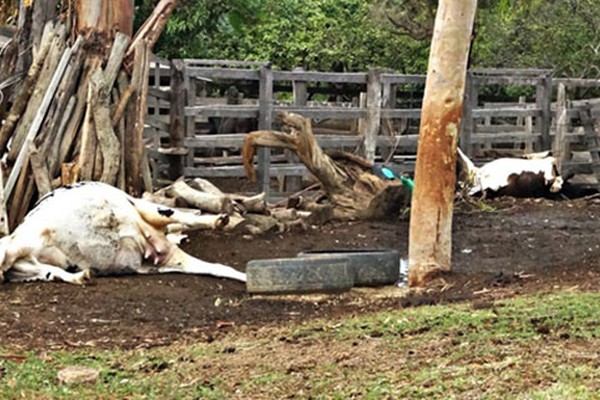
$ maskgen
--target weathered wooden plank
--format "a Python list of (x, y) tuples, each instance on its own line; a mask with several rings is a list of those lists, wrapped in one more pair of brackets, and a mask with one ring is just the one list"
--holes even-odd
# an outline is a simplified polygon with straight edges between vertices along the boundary
[[(208, 157), (196, 156), (194, 159), (194, 165), (207, 166), (214, 166), (237, 165), (241, 165), (243, 157), (240, 155), (234, 155), (232, 156)], [(286, 156), (282, 154), (272, 155), (271, 162), (278, 163), (289, 162), (286, 157)], [(291, 163), (299, 163), (297, 161)]]
[[(232, 166), (192, 167), (185, 167), (184, 172), (185, 176), (192, 177), (210, 177), (214, 178), (219, 177), (244, 177), (245, 175), (244, 170), (242, 165), (236, 165)], [(280, 174), (289, 175), (304, 175), (309, 173), (303, 164), (271, 164), (269, 170), (268, 168), (269, 177), (275, 177)]]
[(485, 76), (475, 75), (474, 78), (477, 83), (481, 85), (513, 85), (534, 86), (541, 80), (538, 78), (519, 76)]
[(151, 116), (146, 116), (145, 123), (147, 125), (151, 127), (165, 132), (169, 132), (171, 128), (169, 123), (164, 122)]
[(600, 79), (587, 79), (565, 78), (559, 78), (553, 80), (555, 84), (562, 84), (570, 88), (574, 87), (595, 88), (600, 87)]
[(269, 62), (265, 61), (250, 61), (228, 60), (223, 60), (201, 59), (184, 59), (182, 60), (188, 67), (205, 66), (227, 66), (231, 67), (238, 66), (245, 66), (243, 67), (254, 66), (259, 67)]
[(231, 69), (223, 68), (192, 67), (186, 68), (187, 73), (190, 77), (197, 78), (220, 79), (237, 79), (256, 80), (260, 80), (260, 74), (258, 70), (243, 69), (229, 68)]
[(282, 111), (296, 113), (309, 118), (323, 119), (326, 118), (347, 119), (364, 118), (368, 110), (360, 108), (330, 107), (302, 107), (280, 106), (273, 106), (274, 111)]
[(144, 138), (151, 138), (158, 139), (169, 138), (170, 136), (168, 132), (151, 127), (147, 126), (146, 126), (144, 130)]
[(526, 127), (523, 125), (503, 124), (491, 125), (477, 124), (475, 128), (475, 132), (480, 133), (492, 134), (497, 133), (522, 132), (526, 132)]
[(527, 103), (520, 101), (516, 102), (484, 102), (483, 105), (484, 108), (492, 108), (494, 109), (503, 107), (506, 108), (536, 108), (536, 104), (534, 103)]
[[(160, 80), (164, 80), (161, 78), (169, 78), (171, 74), (170, 69), (163, 66), (153, 66), (155, 67), (150, 67), (149, 71), (151, 76), (155, 77), (156, 80), (157, 76)], [(157, 82), (155, 82), (155, 85), (157, 85)]]
[(395, 74), (385, 73), (381, 75), (382, 83), (397, 84), (420, 84), (425, 85), (426, 75), (402, 74)]
[(540, 79), (536, 87), (536, 106), (542, 110), (542, 115), (536, 118), (536, 124), (540, 131), (541, 135), (540, 139), (541, 143), (541, 148), (535, 150), (540, 151), (549, 150), (551, 147), (550, 133), (552, 114), (551, 110), (552, 94), (552, 79), (550, 75), (548, 75)]
[(550, 69), (522, 68), (476, 68), (471, 70), (474, 74), (485, 75), (511, 75), (534, 76), (538, 76), (551, 74), (554, 71)]
[(593, 163), (589, 161), (567, 161), (563, 164), (562, 168), (564, 171), (568, 171), (577, 174), (594, 174), (593, 167)]
[[(293, 105), (299, 107), (305, 107), (308, 100), (308, 86), (306, 81), (299, 79), (292, 80)], [(297, 192), (301, 190), (302, 186), (302, 181), (301, 177), (295, 176), (284, 176), (281, 184), (280, 191), (287, 192)], [(299, 157), (292, 151), (286, 148), (283, 152), (288, 163), (299, 163)], [(302, 67), (296, 67), (293, 72), (302, 72), (304, 71)], [(273, 162), (275, 157), (272, 154), (271, 161)]]
[(199, 114), (209, 117), (227, 117), (250, 118), (257, 118), (259, 111), (259, 105), (211, 105), (209, 106), (188, 106), (184, 108), (185, 116), (188, 117), (195, 116)]
[(532, 116), (539, 117), (543, 116), (541, 107), (535, 108), (509, 107), (494, 108), (496, 109), (488, 108), (477, 108), (472, 110), (473, 116), (474, 118), (495, 117), (523, 117)]
[(412, 109), (381, 109), (381, 118), (389, 118), (393, 119), (396, 118), (419, 119), (421, 118), (421, 108), (416, 108)]
[(473, 144), (484, 144), (501, 143), (524, 142), (535, 142), (539, 138), (540, 134), (538, 133), (531, 134), (527, 133), (516, 132), (514, 133), (484, 134), (478, 133), (473, 134), (471, 140)]
[(107, 64), (104, 70), (107, 87), (112, 88), (117, 78), (119, 70), (120, 70), (124, 56), (131, 39), (128, 35), (117, 31), (111, 51)]
[[(174, 60), (171, 65), (171, 83), (170, 91), (172, 95), (170, 98), (171, 102), (170, 107), (170, 125), (168, 130), (170, 137), (170, 145), (175, 148), (183, 147), (186, 134), (184, 117), (185, 113), (186, 98), (185, 75), (185, 64), (180, 60)], [(176, 179), (183, 174), (184, 159), (181, 157), (173, 157), (169, 162), (169, 174), (171, 179)]]
[(317, 82), (340, 83), (367, 83), (367, 74), (363, 73), (338, 73), (328, 72), (306, 71), (273, 71), (273, 77), (274, 81), (290, 81), (299, 80), (307, 82)]
[[(193, 148), (240, 148), (243, 144), (246, 134), (225, 134), (221, 135), (198, 135), (187, 138), (183, 141), (185, 146)], [(354, 147), (362, 142), (362, 136), (344, 135), (314, 135), (318, 143), (322, 148)], [(407, 146), (415, 146), (418, 139), (418, 135), (401, 135), (397, 136), (377, 136), (377, 145), (392, 145), (397, 143), (400, 147)]]
[(570, 100), (570, 106), (574, 108), (581, 107), (600, 107), (600, 98), (596, 98), (592, 99), (574, 100)]
[[(171, 92), (152, 87), (153, 88), (149, 88), (148, 93), (149, 97), (153, 97), (168, 102), (171, 100)], [(159, 102), (158, 105), (161, 106), (168, 106), (168, 104)]]
[(379, 134), (381, 118), (382, 87), (380, 78), (381, 70), (373, 69), (368, 72), (367, 99), (367, 111), (362, 133), (360, 132), (364, 139), (362, 148), (364, 157), (370, 162), (374, 161), (377, 144), (377, 137)]
[[(259, 130), (268, 130), (272, 129), (273, 115), (273, 72), (269, 63), (261, 67), (260, 72), (259, 99), (259, 119), (258, 126)], [(257, 190), (260, 194), (262, 192), (269, 194), (270, 161), (271, 149), (267, 147), (259, 147), (256, 152), (257, 162), (257, 176), (258, 186)]]
[(557, 98), (556, 121), (556, 130), (553, 143), (553, 153), (556, 158), (557, 166), (558, 170), (561, 171), (561, 167), (570, 155), (570, 150), (566, 139), (568, 124), (566, 91), (565, 84), (559, 83), (558, 87)]

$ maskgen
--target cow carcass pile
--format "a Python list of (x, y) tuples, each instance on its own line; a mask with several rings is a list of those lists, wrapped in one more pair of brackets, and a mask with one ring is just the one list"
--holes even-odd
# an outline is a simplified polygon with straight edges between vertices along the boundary
[(106, 184), (94, 182), (84, 182), (58, 189), (46, 195), (28, 215), (12, 234), (0, 239), (0, 274), (10, 281), (57, 280), (81, 285), (93, 275), (109, 275), (131, 273), (147, 274), (176, 272), (195, 274), (205, 274), (242, 281), (246, 280), (245, 274), (228, 266), (202, 261), (184, 252), (164, 234), (164, 230), (176, 224), (181, 229), (196, 229), (220, 227), (228, 223), (228, 215), (199, 215), (132, 197), (118, 189)]

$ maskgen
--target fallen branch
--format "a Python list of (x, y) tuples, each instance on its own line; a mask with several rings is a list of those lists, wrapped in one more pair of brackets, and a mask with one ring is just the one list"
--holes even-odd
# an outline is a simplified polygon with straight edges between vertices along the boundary
[[(294, 152), (310, 171), (320, 182), (323, 190), (329, 201), (326, 206), (320, 205), (316, 208), (322, 216), (328, 215), (334, 219), (374, 219), (396, 217), (404, 206), (408, 205), (410, 198), (410, 191), (398, 180), (383, 180), (372, 172), (372, 163), (358, 156), (338, 151), (330, 156), (322, 151), (313, 134), (310, 119), (291, 113), (280, 113), (279, 118), (291, 131), (291, 135), (273, 131), (255, 131), (246, 136), (242, 153), (244, 168), (249, 179), (255, 179), (253, 159), (257, 146), (263, 146), (288, 149)], [(331, 212), (325, 211), (327, 207), (331, 208)], [(308, 203), (305, 207), (313, 209)]]
[(230, 198), (225, 195), (217, 195), (201, 192), (192, 188), (187, 184), (181, 180), (179, 180), (169, 186), (166, 192), (170, 197), (183, 200), (191, 206), (195, 207), (208, 212), (217, 213), (233, 214), (233, 204)]

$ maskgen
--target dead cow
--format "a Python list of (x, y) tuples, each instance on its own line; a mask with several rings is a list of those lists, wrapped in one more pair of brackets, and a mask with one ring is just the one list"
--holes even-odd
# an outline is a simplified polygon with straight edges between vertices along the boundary
[(546, 154), (542, 157), (522, 158), (501, 158), (487, 163), (480, 167), (476, 167), (473, 162), (458, 148), (459, 171), (462, 170), (463, 180), (467, 183), (469, 195), (484, 194), (487, 198), (501, 196), (526, 197), (548, 197), (561, 191), (564, 182), (558, 171), (555, 158)]
[(191, 256), (169, 241), (162, 230), (169, 224), (175, 223), (194, 228), (214, 228), (227, 222), (227, 216), (198, 215), (177, 210), (132, 197), (118, 189), (102, 183), (85, 182), (55, 190), (43, 198), (11, 235), (0, 239), (0, 277), (11, 281), (58, 280), (76, 284), (81, 284), (93, 275), (109, 275), (129, 273), (147, 274), (176, 272), (194, 274), (205, 274), (242, 281), (246, 280), (245, 274), (225, 265), (205, 262)]

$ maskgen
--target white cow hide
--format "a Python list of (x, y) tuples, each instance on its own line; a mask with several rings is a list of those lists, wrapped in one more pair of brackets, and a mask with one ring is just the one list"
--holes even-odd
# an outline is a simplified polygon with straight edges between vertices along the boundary
[[(159, 273), (176, 272), (196, 274), (205, 274), (245, 281), (245, 274), (225, 265), (205, 262), (186, 253), (176, 245), (168, 241), (163, 231), (167, 225), (176, 223), (192, 228), (214, 228), (227, 222), (227, 216), (207, 216), (184, 212), (140, 199), (133, 198), (120, 190), (109, 185), (93, 182), (85, 182), (71, 186), (58, 189), (43, 198), (11, 235), (0, 239), (0, 274), (12, 281), (57, 280), (80, 284), (94, 275), (109, 275), (127, 273)], [(75, 267), (80, 272), (69, 272)]]
[[(556, 159), (548, 156), (541, 158), (535, 157), (527, 159), (515, 158), (501, 158), (487, 163), (480, 167), (476, 167), (473, 162), (458, 148), (459, 161), (466, 172), (469, 196), (479, 193), (496, 193), (506, 189), (512, 195), (518, 195), (521, 188), (525, 193), (528, 188), (522, 188), (523, 184), (538, 187), (547, 187), (547, 191), (551, 193), (557, 193), (562, 189), (563, 181), (556, 168)], [(510, 184), (513, 188), (507, 188)]]

